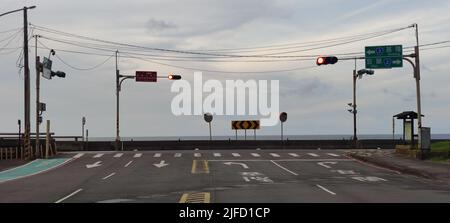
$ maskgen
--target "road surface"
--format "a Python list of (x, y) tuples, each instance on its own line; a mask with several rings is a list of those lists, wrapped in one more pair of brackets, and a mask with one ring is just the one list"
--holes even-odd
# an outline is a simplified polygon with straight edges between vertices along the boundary
[[(135, 151), (113, 152), (77, 152), (59, 154), (57, 165), (47, 170), (28, 176), (0, 181), (0, 202), (44, 202), (48, 203), (93, 202), (115, 203), (122, 202), (164, 202), (168, 203), (189, 202), (212, 203), (267, 202), (272, 203), (299, 202), (450, 202), (450, 185), (440, 185), (435, 182), (372, 166), (346, 157), (343, 150), (230, 150), (225, 151), (205, 150), (185, 150), (181, 151)], [(48, 164), (35, 163), (35, 167)]]

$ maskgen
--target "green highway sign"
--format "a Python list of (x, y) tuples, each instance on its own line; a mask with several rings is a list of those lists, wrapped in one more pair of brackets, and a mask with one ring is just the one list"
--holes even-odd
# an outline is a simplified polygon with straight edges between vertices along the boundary
[(402, 45), (386, 45), (384, 46), (365, 46), (365, 53), (366, 69), (382, 69), (398, 67), (403, 67), (403, 54)]

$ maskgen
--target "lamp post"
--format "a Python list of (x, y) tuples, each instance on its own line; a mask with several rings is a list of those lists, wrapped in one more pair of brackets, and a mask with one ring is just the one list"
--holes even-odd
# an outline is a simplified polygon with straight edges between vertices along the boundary
[(364, 74), (371, 75), (375, 74), (374, 73), (374, 71), (372, 70), (363, 69), (356, 71), (356, 61), (355, 64), (355, 68), (353, 71), (353, 103), (348, 103), (348, 105), (352, 108), (347, 110), (351, 113), (353, 113), (353, 136), (354, 146), (356, 149), (357, 145), (357, 127), (356, 120), (357, 122), (356, 114), (357, 116), (356, 96), (356, 82), (357, 78), (361, 79)]
[(14, 10), (1, 14), (0, 13), (0, 17), (9, 14), (16, 12), (23, 11), (23, 22), (24, 28), (23, 32), (24, 36), (23, 40), (24, 40), (23, 52), (24, 60), (24, 123), (25, 128), (24, 133), (25, 133), (24, 138), (24, 145), (26, 152), (26, 157), (31, 159), (33, 155), (31, 150), (30, 133), (30, 73), (29, 69), (28, 50), (28, 25), (27, 10), (36, 8), (36, 6), (31, 6), (29, 7), (24, 7), (20, 9)]

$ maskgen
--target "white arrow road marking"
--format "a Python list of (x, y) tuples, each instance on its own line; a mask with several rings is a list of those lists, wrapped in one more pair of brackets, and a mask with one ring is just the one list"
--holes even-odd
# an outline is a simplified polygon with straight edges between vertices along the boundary
[(87, 163), (86, 168), (90, 169), (88, 168), (93, 168), (98, 167), (102, 165), (101, 162), (102, 161), (98, 161), (92, 164), (88, 164)]
[(138, 158), (142, 157), (142, 153), (138, 153), (133, 156), (134, 158)]
[(114, 172), (102, 178), (102, 180), (105, 180), (115, 175), (117, 173)]
[(231, 164), (241, 165), (244, 169), (248, 169), (249, 168), (246, 164), (242, 163), (232, 162), (226, 162), (223, 164), (228, 165), (233, 165)]
[(240, 157), (241, 155), (238, 153), (232, 153), (232, 156), (236, 157)]
[(295, 157), (299, 157), (299, 155), (295, 153), (289, 153), (289, 155)]
[(113, 156), (115, 158), (120, 158), (123, 154), (124, 153), (118, 153)]
[(317, 157), (320, 156), (314, 153), (308, 153), (308, 155), (315, 157)]
[(332, 165), (337, 164), (337, 162), (318, 162), (317, 164), (326, 168), (330, 168), (332, 167), (327, 165), (327, 164), (331, 164)]
[(328, 153), (326, 154), (334, 157), (339, 157), (340, 155), (332, 153)]
[(316, 186), (325, 191), (333, 195), (335, 195), (337, 194), (333, 192), (322, 186), (317, 184)]
[(85, 154), (83, 153), (79, 153), (72, 158), (79, 158), (83, 156)]
[(213, 153), (214, 157), (221, 157), (221, 153)]
[(128, 167), (133, 161), (129, 161), (128, 163), (124, 165), (124, 167)]
[(98, 153), (100, 154), (96, 154), (96, 155), (92, 157), (95, 158), (99, 158), (103, 156), (105, 154), (101, 153)]
[(201, 157), (201, 153), (194, 153), (194, 157)]
[(152, 164), (155, 166), (159, 168), (166, 166), (170, 165), (167, 163), (166, 164), (164, 160), (161, 160), (160, 163)]
[(64, 197), (55, 202), (56, 203), (60, 203), (65, 200), (69, 198), (82, 191), (84, 189), (79, 188), (81, 189), (79, 189)]
[(175, 152), (174, 157), (178, 158), (182, 156), (182, 154), (180, 153), (176, 153)]
[(256, 157), (260, 157), (260, 154), (256, 153), (251, 153), (252, 156)]
[(275, 153), (270, 153), (271, 156), (275, 157), (279, 157), (281, 156)]
[(155, 153), (153, 157), (161, 157), (161, 153)]

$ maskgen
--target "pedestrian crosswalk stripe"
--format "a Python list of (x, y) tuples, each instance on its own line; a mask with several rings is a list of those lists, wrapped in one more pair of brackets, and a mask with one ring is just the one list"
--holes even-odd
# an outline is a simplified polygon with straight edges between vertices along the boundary
[(289, 153), (289, 155), (295, 157), (299, 157), (299, 155), (295, 153)]
[(275, 157), (279, 157), (281, 156), (275, 153), (270, 153), (271, 156)]
[(83, 156), (85, 154), (83, 153), (79, 153), (77, 154), (72, 158), (79, 158)]
[(326, 153), (329, 155), (334, 157), (338, 157), (341, 156), (333, 153), (332, 153)]
[(118, 153), (113, 156), (114, 158), (118, 158), (122, 156), (124, 154), (122, 153)]
[(142, 153), (138, 153), (134, 155), (134, 158), (138, 158), (142, 156)]
[(236, 157), (240, 157), (241, 155), (238, 153), (232, 153), (232, 156)]
[(315, 157), (317, 157), (320, 156), (314, 153), (308, 153), (308, 155)]
[(155, 152), (154, 157), (161, 157), (161, 153), (156, 153)]
[(251, 153), (252, 156), (256, 157), (260, 157), (261, 156), (257, 153)]
[(181, 157), (183, 155), (180, 153), (176, 153), (175, 152), (174, 157)]
[(214, 157), (221, 157), (221, 153), (213, 153)]
[(201, 153), (194, 153), (194, 157), (201, 157)]
[(96, 154), (96, 155), (92, 157), (95, 158), (99, 158), (103, 156), (105, 154), (101, 153), (98, 153), (100, 154)]

